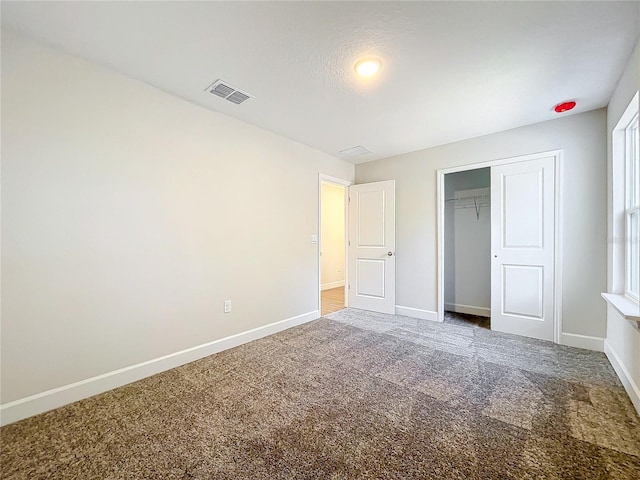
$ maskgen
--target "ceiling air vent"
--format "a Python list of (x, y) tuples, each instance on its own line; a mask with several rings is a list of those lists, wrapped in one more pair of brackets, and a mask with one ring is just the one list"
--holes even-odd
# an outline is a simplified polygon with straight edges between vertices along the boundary
[(371, 150), (361, 145), (358, 145), (353, 147), (342, 150), (338, 153), (351, 158), (363, 156), (373, 153)]
[(240, 91), (236, 88), (231, 86), (226, 82), (219, 79), (206, 89), (208, 92), (225, 99), (235, 104), (240, 104), (249, 99), (251, 95)]

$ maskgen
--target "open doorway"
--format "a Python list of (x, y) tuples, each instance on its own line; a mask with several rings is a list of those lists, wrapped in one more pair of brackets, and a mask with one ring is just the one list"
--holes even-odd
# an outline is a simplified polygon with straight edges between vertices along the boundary
[(444, 322), (464, 326), (491, 329), (491, 212), (490, 205), (491, 171), (489, 167), (444, 174), (445, 193), (444, 240)]
[(321, 316), (340, 310), (345, 307), (346, 254), (346, 201), (347, 189), (346, 185), (321, 180), (320, 185), (320, 306)]

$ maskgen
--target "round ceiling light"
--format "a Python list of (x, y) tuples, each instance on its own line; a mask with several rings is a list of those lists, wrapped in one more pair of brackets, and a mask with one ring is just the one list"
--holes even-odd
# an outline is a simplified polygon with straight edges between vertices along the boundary
[(554, 111), (558, 113), (563, 113), (572, 109), (576, 106), (576, 102), (574, 101), (569, 101), (567, 102), (563, 102), (558, 104), (554, 107)]
[(362, 77), (370, 77), (376, 74), (379, 70), (381, 66), (381, 62), (376, 59), (365, 59), (356, 63), (355, 70), (358, 75)]

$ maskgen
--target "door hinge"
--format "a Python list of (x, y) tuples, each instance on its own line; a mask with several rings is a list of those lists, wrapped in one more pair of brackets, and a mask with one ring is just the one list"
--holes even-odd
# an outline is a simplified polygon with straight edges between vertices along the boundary
[(348, 246), (350, 246), (350, 239), (348, 242)]
[(350, 290), (350, 285), (348, 285), (348, 290)]

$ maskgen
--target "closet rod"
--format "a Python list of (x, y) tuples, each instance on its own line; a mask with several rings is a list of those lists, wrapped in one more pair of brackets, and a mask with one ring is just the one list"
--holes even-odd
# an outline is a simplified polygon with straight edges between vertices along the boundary
[(490, 195), (485, 194), (483, 195), (468, 196), (449, 198), (451, 199), (449, 199), (444, 200), (448, 202), (452, 201), (473, 200), (488, 200), (490, 199)]

